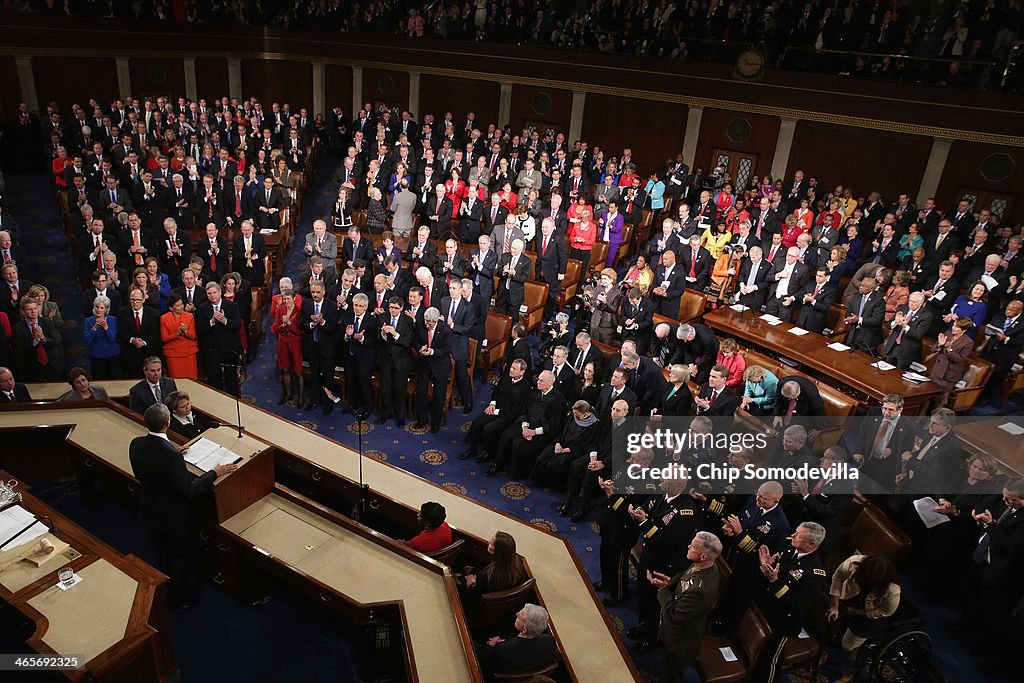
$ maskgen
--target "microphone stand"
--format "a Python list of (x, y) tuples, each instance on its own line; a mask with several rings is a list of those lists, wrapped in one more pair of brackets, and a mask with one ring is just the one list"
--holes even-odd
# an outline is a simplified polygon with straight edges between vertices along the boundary
[[(874, 375), (881, 375), (880, 370), (877, 364), (882, 361), (876, 354), (872, 347), (860, 341), (857, 346), (867, 351), (875, 362), (872, 366), (874, 369)], [(852, 350), (856, 351), (856, 347)]]
[(359, 478), (359, 497), (353, 506), (351, 516), (354, 520), (358, 521), (362, 520), (366, 512), (367, 502), (368, 485), (364, 483), (363, 470), (363, 419), (361, 411), (357, 411), (356, 415), (357, 427), (357, 451)]
[(234, 393), (234, 397), (236, 405), (236, 412), (237, 424), (216, 423), (216, 427), (225, 426), (237, 429), (237, 438), (242, 438), (244, 429), (241, 423), (240, 410), (240, 398), (241, 384), (240, 375), (238, 369), (238, 362), (241, 356), (237, 352), (229, 351), (222, 351), (222, 353), (232, 353), (235, 357), (234, 363), (226, 363), (222, 362), (218, 364), (221, 369), (230, 368), (234, 369), (236, 380), (236, 390)]

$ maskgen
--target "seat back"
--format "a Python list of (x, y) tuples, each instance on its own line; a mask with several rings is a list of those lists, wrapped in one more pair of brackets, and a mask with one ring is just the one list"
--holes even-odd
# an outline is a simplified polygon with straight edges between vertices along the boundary
[(524, 672), (516, 673), (494, 673), (493, 680), (497, 682), (512, 683), (528, 683), (537, 678), (542, 676), (546, 677), (553, 674), (559, 669), (560, 663), (557, 651), (555, 660), (543, 667)]
[(830, 305), (825, 317), (825, 328), (833, 330), (829, 337), (834, 340), (844, 338), (848, 332), (848, 325), (845, 320), (848, 310), (842, 303), (834, 303)]
[(524, 282), (524, 304), (527, 308), (525, 323), (528, 332), (531, 332), (540, 327), (544, 316), (544, 308), (548, 295), (549, 286), (545, 283), (541, 283), (530, 281)]
[(556, 299), (558, 309), (562, 308), (571, 300), (576, 296), (583, 268), (581, 261), (577, 259), (568, 259), (567, 264), (566, 272)]
[(707, 303), (707, 294), (689, 289), (685, 289), (681, 297), (678, 318), (679, 323), (687, 323), (695, 321), (702, 317)]
[(752, 606), (745, 614), (739, 625), (736, 638), (736, 642), (746, 658), (748, 672), (754, 670), (767, 642), (771, 636), (771, 630), (765, 618), (756, 606)]
[(909, 551), (912, 539), (874, 504), (870, 503), (862, 508), (852, 526), (850, 540), (854, 550), (860, 553), (886, 557), (898, 567)]
[(465, 544), (465, 539), (458, 539), (444, 548), (428, 553), (428, 556), (437, 561), (450, 567), (454, 566)]
[(592, 340), (591, 343), (602, 353), (602, 367), (606, 370), (613, 369), (609, 365), (613, 356), (619, 353), (620, 349), (616, 347)]
[(513, 324), (512, 317), (490, 310), (487, 315), (485, 326), (485, 338), (486, 344), (479, 349), (479, 363), (485, 377), (492, 367), (500, 365), (503, 361), (507, 352), (508, 344)]
[(633, 224), (624, 224), (622, 231), (622, 242), (616, 255), (615, 264), (616, 268), (622, 267), (623, 262), (626, 260), (629, 253), (634, 230)]
[[(951, 405), (946, 406), (959, 413), (971, 411), (977, 403), (992, 373), (994, 367), (992, 363), (979, 357), (976, 353), (972, 353), (967, 360), (967, 365), (962, 378), (963, 386), (953, 393), (951, 399)], [(937, 355), (934, 350), (936, 344), (935, 340), (926, 339), (922, 341), (922, 351), (924, 358), (924, 363), (930, 372), (934, 365)]]
[(609, 247), (608, 242), (598, 241), (594, 243), (590, 256), (590, 262), (587, 268), (588, 274), (595, 270), (599, 270), (603, 268), (606, 261)]
[(492, 624), (507, 624), (514, 620), (514, 615), (534, 593), (536, 581), (531, 576), (518, 586), (502, 591), (498, 591), (482, 594), (480, 599), (477, 623), (480, 627)]

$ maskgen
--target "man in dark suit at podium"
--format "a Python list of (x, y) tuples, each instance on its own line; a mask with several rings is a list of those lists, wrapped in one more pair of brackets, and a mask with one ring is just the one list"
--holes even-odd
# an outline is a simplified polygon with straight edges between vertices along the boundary
[(191, 534), (189, 515), (190, 501), (210, 488), (217, 477), (235, 471), (237, 464), (219, 465), (195, 479), (191, 479), (182, 454), (169, 440), (166, 435), (170, 422), (170, 410), (161, 403), (150, 406), (143, 415), (149, 434), (133, 438), (128, 451), (134, 475), (139, 481), (142, 520), (157, 546), (161, 567), (169, 577), (167, 597), (170, 608), (189, 608), (189, 599), (187, 582), (189, 577)]

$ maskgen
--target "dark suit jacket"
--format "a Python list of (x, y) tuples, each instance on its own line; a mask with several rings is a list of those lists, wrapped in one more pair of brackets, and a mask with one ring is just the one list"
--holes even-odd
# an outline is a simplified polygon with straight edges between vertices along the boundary
[(172, 186), (163, 191), (161, 199), (163, 212), (165, 216), (174, 218), (179, 230), (187, 230), (192, 228), (194, 223), (192, 209), (197, 203), (191, 184), (183, 183), (182, 190), (182, 205), (178, 206), (177, 188)]
[[(255, 203), (255, 222), (258, 228), (262, 229), (265, 228), (276, 229), (280, 227), (280, 210), (286, 207), (286, 203), (279, 189), (275, 187), (271, 189), (269, 201), (267, 199), (265, 188), (261, 188), (256, 192)], [(260, 208), (277, 209), (277, 212), (272, 213), (261, 211)]]
[[(562, 364), (561, 370), (556, 377), (554, 383), (554, 389), (560, 393), (563, 397), (571, 395), (574, 386), (576, 381), (576, 376), (568, 362)], [(553, 371), (553, 364), (552, 359), (548, 358), (542, 365), (542, 371)]]
[(500, 204), (499, 205), (492, 220), (492, 206), (489, 204), (483, 208), (483, 225), (482, 230), (483, 234), (491, 235), (496, 228), (504, 225), (506, 216), (508, 215), (508, 208)]
[[(696, 410), (697, 414), (709, 416), (720, 416), (725, 417), (734, 415), (736, 410), (739, 406), (739, 399), (736, 394), (729, 386), (723, 388), (714, 402), (707, 410), (703, 410), (698, 407)], [(709, 384), (705, 383), (699, 394), (699, 398), (709, 399), (713, 391)]]
[[(984, 348), (983, 355), (986, 359), (990, 360), (998, 366), (1008, 366), (1015, 362), (1024, 346), (1024, 315), (1021, 315), (1004, 333), (1008, 337), (1003, 341), (998, 341), (996, 337), (991, 337)], [(1000, 312), (993, 317), (991, 324), (1002, 329), (1006, 321), (1005, 312)]]
[[(601, 421), (606, 421), (610, 419), (610, 412), (613, 402), (611, 395), (613, 389), (610, 383), (606, 383), (601, 389), (596, 407), (594, 413)], [(638, 398), (636, 393), (627, 385), (615, 400), (625, 400), (629, 407), (628, 415), (631, 415), (636, 410), (638, 403)]]
[(586, 351), (586, 354), (582, 360), (582, 364), (580, 364), (580, 355), (584, 352), (579, 349), (574, 347), (570, 352), (568, 356), (568, 364), (574, 368), (580, 367), (582, 375), (582, 369), (587, 363), (592, 362), (595, 364), (595, 378), (601, 377), (603, 362), (603, 356), (599, 349), (591, 342)]
[[(876, 291), (870, 293), (864, 309), (862, 322), (852, 324), (845, 343), (850, 346), (861, 346), (875, 349), (882, 341), (882, 331), (881, 327), (885, 313), (885, 301), (883, 295)], [(849, 313), (856, 316), (859, 311), (863, 295), (858, 291), (850, 301)]]
[[(146, 409), (155, 404), (156, 400), (147, 380), (143, 379), (131, 387), (129, 391), (129, 405), (130, 409), (140, 414), (144, 413)], [(171, 393), (177, 390), (175, 381), (171, 378), (162, 376), (159, 383), (161, 396), (165, 399)]]
[(966, 465), (966, 453), (960, 440), (956, 433), (951, 431), (945, 435), (921, 455), (931, 438), (929, 434), (923, 434), (921, 448), (904, 466), (907, 472), (914, 472), (911, 480), (903, 485), (900, 493), (911, 493), (931, 496), (954, 490), (964, 478), (964, 469)]
[(915, 438), (919, 436), (919, 431), (908, 418), (900, 416), (888, 439), (887, 448), (892, 452), (888, 458), (872, 457), (871, 448), (878, 433), (882, 419), (881, 408), (872, 408), (860, 422), (861, 427), (859, 433), (853, 438), (853, 453), (863, 455), (866, 461), (860, 467), (862, 477), (856, 487), (867, 493), (890, 492), (901, 467), (901, 454), (912, 450)]
[(221, 308), (225, 315), (227, 322), (223, 324), (213, 321), (213, 304), (208, 301), (197, 307), (195, 315), (195, 323), (200, 342), (204, 351), (229, 351), (241, 354), (242, 349), (239, 331), (242, 325), (242, 318), (237, 304), (233, 302), (222, 299)]
[(468, 276), (474, 280), (475, 284), (475, 290), (484, 298), (489, 301), (494, 289), (493, 276), (498, 264), (498, 254), (493, 248), (489, 248), (482, 262), (478, 263), (478, 267), (473, 265), (473, 256), (476, 256), (479, 262), (479, 248), (474, 248), (467, 263), (467, 268)]
[(343, 268), (347, 268), (348, 261), (363, 260), (368, 266), (374, 262), (374, 249), (372, 240), (365, 237), (360, 237), (358, 248), (350, 238), (346, 237), (343, 242), (339, 255), (342, 258)]
[(341, 315), (339, 323), (339, 342), (342, 346), (341, 352), (344, 357), (354, 359), (358, 370), (369, 375), (375, 367), (376, 357), (376, 352), (375, 348), (380, 338), (379, 333), (380, 324), (377, 317), (368, 309), (364, 314), (361, 321), (361, 330), (364, 334), (363, 343), (359, 342), (353, 338), (346, 340), (345, 335), (347, 326), (355, 324), (355, 312), (351, 310)]
[(506, 266), (512, 263), (512, 255), (510, 251), (502, 256), (497, 272), (500, 276), (499, 285), (499, 292), (504, 289), (509, 292), (513, 315), (518, 315), (518, 308), (524, 300), (525, 290), (524, 284), (529, 278), (531, 261), (524, 253), (519, 256), (514, 274), (506, 276), (501, 274)]
[(782, 385), (791, 381), (797, 383), (800, 387), (800, 393), (797, 399), (796, 409), (793, 414), (793, 423), (802, 425), (809, 430), (822, 428), (825, 409), (819, 390), (812, 380), (795, 375), (780, 378), (775, 402), (773, 408), (773, 415), (783, 417), (787, 415), (789, 408), (789, 400), (782, 395), (781, 390)]
[(469, 347), (468, 342), (471, 330), (475, 323), (475, 306), (471, 303), (460, 300), (455, 312), (454, 318), (449, 318), (452, 300), (451, 296), (443, 296), (438, 304), (438, 308), (450, 329), (451, 333), (451, 351), (453, 359), (457, 361), (468, 361)]
[[(900, 338), (901, 327), (897, 326), (893, 328), (883, 347), (883, 357), (896, 359), (895, 365), (902, 369), (907, 369), (912, 362), (919, 362), (923, 361), (922, 350), (922, 340), (932, 325), (932, 314), (923, 305), (911, 320), (910, 329), (902, 333), (902, 338)], [(905, 314), (910, 310), (906, 304), (897, 309)]]
[(700, 385), (706, 384), (710, 371), (717, 361), (717, 356), (719, 349), (719, 342), (713, 331), (705, 325), (699, 324), (692, 324), (696, 334), (693, 340), (689, 342), (680, 342), (670, 364), (680, 363), (687, 365), (692, 363), (698, 365), (698, 372), (691, 380)]
[(404, 257), (410, 272), (415, 273), (415, 270), (422, 266), (432, 270), (437, 258), (437, 247), (433, 242), (428, 239), (423, 248), (423, 257), (415, 257), (412, 250), (419, 244), (415, 237), (410, 241)]
[[(410, 352), (415, 340), (414, 323), (409, 317), (399, 313), (396, 329), (398, 337), (378, 331), (379, 338), (376, 346), (377, 366), (383, 368), (387, 362), (396, 373), (408, 373), (412, 357)], [(390, 325), (390, 316), (386, 314), (381, 317), (381, 326)]]
[(802, 328), (812, 332), (821, 333), (825, 326), (827, 313), (831, 305), (835, 300), (838, 294), (836, 287), (827, 282), (822, 287), (813, 303), (803, 303), (803, 297), (807, 294), (813, 295), (817, 284), (813, 277), (797, 294), (797, 302), (801, 304), (797, 325)]
[(557, 292), (560, 286), (558, 275), (565, 275), (568, 259), (568, 248), (565, 239), (554, 233), (549, 237), (546, 251), (540, 253), (544, 238), (539, 229), (535, 241), (534, 249), (538, 255), (536, 263), (535, 276), (537, 280), (548, 283), (552, 292)]
[[(452, 200), (445, 196), (441, 201), (439, 209), (436, 195), (429, 197), (426, 201), (422, 223), (430, 226), (430, 233), (432, 238), (440, 238), (451, 230), (451, 225), (453, 209)], [(435, 215), (437, 216), (436, 221), (431, 217)]]
[(130, 444), (129, 455), (134, 475), (139, 480), (142, 517), (147, 527), (158, 531), (184, 534), (188, 526), (190, 500), (210, 488), (217, 475), (212, 470), (191, 481), (183, 456), (174, 445), (162, 437), (147, 435), (134, 438)]
[(519, 359), (524, 361), (528, 370), (532, 368), (532, 355), (526, 337), (516, 340), (510, 339), (504, 365), (505, 372), (513, 360)]
[[(678, 261), (673, 267), (668, 279), (669, 283), (664, 297), (651, 293), (651, 299), (657, 308), (653, 312), (676, 319), (679, 313), (680, 300), (683, 292), (687, 285), (685, 278), (688, 271)], [(654, 279), (651, 286), (652, 290), (661, 286), (666, 279), (665, 274), (666, 267), (660, 264), (656, 269)]]
[(324, 362), (334, 363), (334, 353), (339, 321), (339, 312), (334, 299), (325, 297), (321, 305), (321, 313), (324, 319), (324, 324), (317, 327), (319, 340), (316, 346), (314, 343), (311, 325), (311, 318), (315, 310), (315, 303), (312, 298), (304, 298), (302, 303), (301, 318), (303, 356), (308, 359), (316, 352)]
[(536, 670), (553, 662), (556, 651), (556, 645), (553, 635), (548, 632), (532, 638), (512, 637), (493, 646), (483, 645), (480, 649), (481, 668), (490, 673), (512, 674)]
[(467, 275), (467, 263), (465, 257), (456, 252), (451, 259), (451, 270), (445, 270), (445, 266), (449, 263), (449, 257), (447, 253), (439, 253), (434, 269), (435, 280), (439, 280), (447, 286), (447, 276), (450, 272), (453, 278), (461, 279)]
[(3, 404), (15, 402), (28, 402), (32, 400), (28, 390), (24, 383), (16, 383), (13, 390), (14, 394), (14, 401), (10, 401), (5, 393), (0, 392), (0, 404)]
[(251, 282), (252, 286), (259, 287), (263, 285), (265, 277), (264, 257), (267, 253), (264, 239), (258, 232), (254, 232), (252, 236), (251, 252), (252, 266), (247, 266), (246, 261), (244, 243), (244, 238), (242, 234), (236, 234), (233, 240), (232, 257), (232, 268)]
[(632, 382), (631, 387), (638, 396), (638, 403), (641, 414), (649, 414), (652, 409), (659, 406), (666, 391), (667, 384), (661, 369), (649, 357), (641, 356)]
[[(231, 220), (233, 227), (237, 230), (243, 220), (254, 218), (255, 206), (251, 190), (243, 187), (241, 191), (241, 199), (239, 203), (234, 186), (229, 186), (227, 190), (219, 194), (219, 201), (226, 220)], [(204, 214), (201, 211), (200, 219)], [(237, 212), (240, 207), (240, 214)]]
[[(141, 331), (136, 330), (134, 313), (129, 306), (122, 309), (118, 314), (118, 338), (127, 362), (130, 358), (132, 363), (138, 362), (140, 366), (143, 358), (154, 355), (159, 357), (162, 352), (162, 339), (160, 329), (160, 312), (154, 308), (143, 305)], [(146, 345), (139, 350), (129, 343), (132, 337), (139, 337), (145, 341)]]
[[(704, 291), (710, 282), (712, 268), (714, 260), (707, 249), (701, 246), (696, 255), (695, 274), (696, 282), (685, 281), (688, 288)], [(688, 244), (680, 248), (680, 257), (677, 267), (681, 267), (684, 278), (689, 277), (691, 269), (691, 263), (694, 257), (692, 248)]]
[[(771, 282), (770, 277), (773, 271), (772, 265), (763, 258), (758, 263), (758, 268), (753, 283), (758, 288), (754, 292), (739, 296), (739, 303), (759, 311), (771, 292)], [(737, 292), (740, 284), (745, 285), (749, 283), (754, 264), (750, 258), (744, 258), (741, 264), (739, 278), (737, 282)]]
[(419, 349), (428, 343), (428, 330), (424, 327), (416, 330), (417, 335), (413, 348), (419, 360), (419, 373), (428, 373), (435, 382), (446, 382), (452, 369), (452, 334), (450, 329), (444, 322), (438, 321), (434, 331), (432, 344), (433, 354), (426, 356), (419, 355)]
[(172, 282), (179, 283), (181, 271), (188, 267), (191, 254), (191, 246), (188, 234), (182, 229), (178, 229), (175, 234), (174, 241), (180, 251), (180, 255), (167, 256), (168, 242), (171, 238), (166, 232), (159, 236), (159, 242), (157, 246), (161, 271), (169, 276)]
[[(650, 346), (653, 327), (653, 316), (655, 312), (655, 304), (649, 299), (641, 297), (635, 310), (627, 297), (624, 297), (620, 309), (619, 324), (623, 325), (626, 320), (633, 319), (637, 325), (637, 329), (623, 329), (621, 337), (622, 341), (633, 340), (637, 345), (638, 353), (646, 355)], [(674, 314), (678, 316), (678, 303)]]

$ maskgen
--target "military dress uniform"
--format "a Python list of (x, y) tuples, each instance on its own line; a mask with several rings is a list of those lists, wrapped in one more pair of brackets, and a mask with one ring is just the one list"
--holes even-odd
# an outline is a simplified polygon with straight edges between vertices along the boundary
[(599, 550), (602, 587), (609, 592), (610, 600), (618, 602), (626, 599), (628, 593), (629, 569), (629, 555), (637, 537), (638, 524), (628, 513), (629, 507), (644, 507), (651, 501), (657, 490), (653, 483), (646, 483), (646, 493), (613, 493), (607, 500), (598, 517), (601, 545)]
[(701, 507), (688, 493), (684, 492), (670, 500), (664, 494), (650, 500), (645, 507), (647, 518), (637, 529), (642, 545), (638, 574), (638, 590), (640, 626), (636, 634), (639, 640), (649, 643), (654, 640), (658, 624), (659, 606), (657, 598), (658, 589), (651, 585), (647, 579), (647, 571), (654, 571), (672, 576), (687, 568), (686, 549), (700, 527)]
[(817, 552), (801, 554), (789, 545), (778, 560), (779, 573), (774, 582), (762, 575), (760, 591), (754, 599), (768, 622), (772, 635), (765, 647), (757, 669), (759, 673), (752, 679), (769, 683), (775, 680), (781, 657), (788, 638), (797, 637), (803, 628), (806, 612), (815, 594), (826, 591), (827, 573)]

